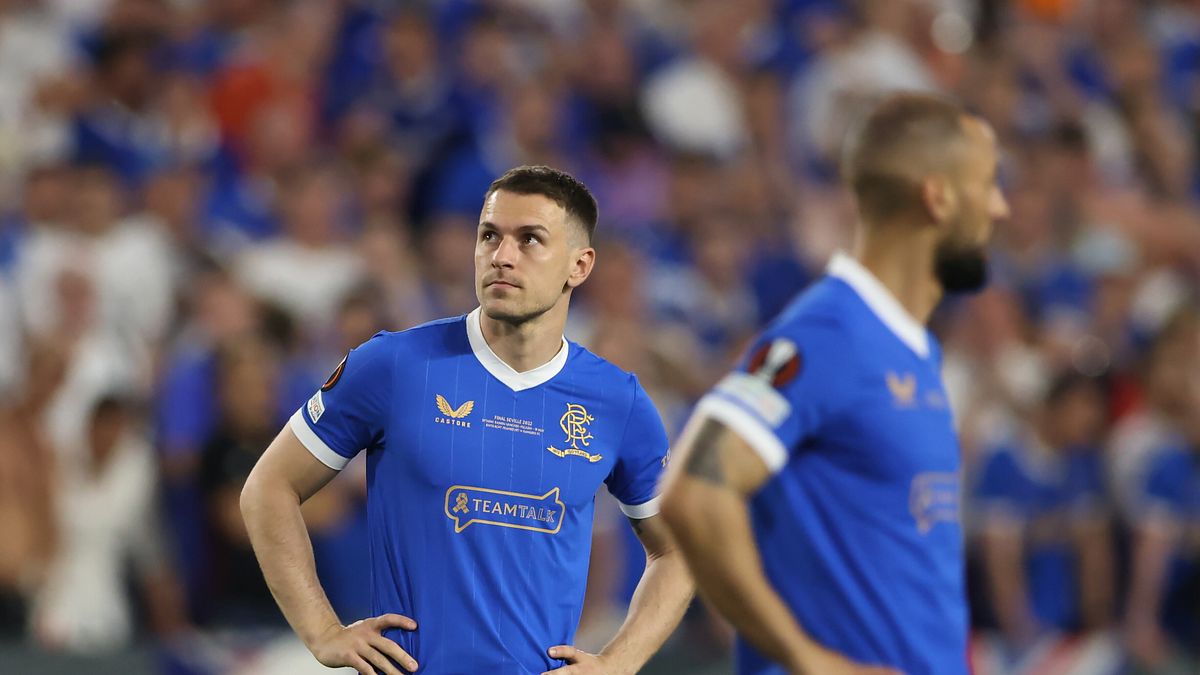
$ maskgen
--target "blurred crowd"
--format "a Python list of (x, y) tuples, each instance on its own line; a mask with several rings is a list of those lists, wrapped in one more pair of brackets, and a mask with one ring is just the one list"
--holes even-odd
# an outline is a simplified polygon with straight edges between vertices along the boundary
[[(573, 300), (568, 336), (639, 376), (674, 432), (696, 398), (732, 364), (750, 336), (821, 270), (831, 251), (851, 247), (852, 208), (837, 181), (838, 150), (847, 123), (870, 101), (896, 88), (947, 92), (993, 122), (1003, 148), (1001, 178), (1014, 212), (996, 231), (989, 291), (944, 303), (933, 324), (944, 345), (947, 383), (963, 440), (972, 622), (979, 629), (978, 672), (1016, 672), (1045, 662), (1048, 635), (1111, 636), (1107, 667), (1150, 673), (1200, 671), (1200, 1), (1170, 0), (0, 0), (0, 632), (50, 650), (98, 653), (152, 637), (168, 642), (205, 630), (283, 626), (255, 564), (237, 506), (241, 482), (273, 436), (348, 350), (381, 329), (397, 330), (474, 308), (472, 254), (478, 211), (489, 181), (516, 164), (548, 164), (571, 171), (594, 190), (601, 212), (596, 272)], [(364, 474), (358, 461), (305, 506), (321, 578), (343, 620), (366, 616)], [(599, 511), (583, 643), (612, 632), (640, 570), (640, 550), (611, 502)], [(675, 644), (719, 659), (728, 647), (728, 631), (697, 609)]]

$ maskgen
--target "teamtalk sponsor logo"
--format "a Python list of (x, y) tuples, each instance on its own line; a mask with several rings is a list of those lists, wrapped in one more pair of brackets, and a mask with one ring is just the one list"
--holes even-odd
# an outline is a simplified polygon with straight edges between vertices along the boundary
[(599, 454), (592, 454), (578, 447), (580, 443), (586, 448), (594, 437), (587, 428), (595, 420), (581, 404), (567, 404), (567, 410), (560, 419), (560, 427), (566, 435), (566, 439), (562, 442), (571, 446), (560, 449), (551, 444), (546, 450), (559, 457), (576, 456), (584, 458), (593, 463), (600, 461), (603, 457)]
[(442, 395), (438, 394), (435, 400), (437, 408), (443, 416), (433, 418), (436, 423), (469, 428), (472, 424), (464, 419), (471, 414), (475, 404), (474, 400), (469, 400), (456, 408), (452, 407), (451, 405)]
[(926, 472), (916, 475), (911, 484), (909, 502), (910, 513), (914, 517), (920, 534), (927, 534), (937, 522), (956, 523), (960, 522), (960, 494), (958, 474), (945, 472)]
[(566, 508), (560, 497), (560, 491), (557, 487), (540, 496), (522, 493), (459, 485), (455, 485), (447, 489), (445, 496), (445, 514), (453, 522), (455, 533), (461, 533), (473, 524), (488, 525), (555, 534), (560, 530)]

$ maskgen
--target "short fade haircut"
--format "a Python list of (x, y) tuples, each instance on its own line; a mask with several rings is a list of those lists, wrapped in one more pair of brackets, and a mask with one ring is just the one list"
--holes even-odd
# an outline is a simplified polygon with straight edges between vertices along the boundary
[(565, 172), (546, 166), (521, 166), (509, 170), (490, 184), (485, 196), (485, 201), (498, 190), (521, 195), (541, 195), (553, 201), (564, 209), (568, 218), (577, 221), (585, 231), (587, 245), (591, 246), (598, 217), (598, 207), (595, 199), (586, 186), (582, 182)]
[(920, 208), (920, 182), (931, 173), (955, 171), (950, 151), (966, 139), (964, 123), (969, 114), (960, 104), (943, 97), (927, 93), (905, 92), (885, 97), (866, 113), (851, 129), (844, 146), (842, 160), (843, 179), (856, 198), (859, 210), (865, 220), (873, 222), (901, 213), (911, 213)]

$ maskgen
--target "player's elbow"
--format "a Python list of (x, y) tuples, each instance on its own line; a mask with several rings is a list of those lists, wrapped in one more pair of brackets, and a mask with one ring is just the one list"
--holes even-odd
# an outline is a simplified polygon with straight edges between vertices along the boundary
[(244, 521), (249, 521), (257, 506), (260, 500), (258, 481), (254, 480), (253, 473), (243, 485), (239, 495), (239, 508)]
[(250, 473), (242, 487), (239, 497), (239, 507), (244, 522), (249, 527), (255, 515), (261, 512), (265, 503), (269, 500), (269, 492), (268, 485), (269, 481), (265, 480), (260, 467), (256, 467)]
[(686, 480), (675, 480), (665, 489), (660, 502), (660, 514), (668, 528), (674, 536), (678, 537), (693, 527), (695, 522), (702, 519), (701, 509), (702, 505)]

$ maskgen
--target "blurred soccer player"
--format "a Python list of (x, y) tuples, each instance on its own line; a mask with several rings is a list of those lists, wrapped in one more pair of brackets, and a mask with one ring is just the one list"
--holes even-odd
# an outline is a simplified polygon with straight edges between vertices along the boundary
[[(380, 333), (352, 352), (271, 444), (251, 474), (242, 493), (242, 511), (267, 582), (291, 625), (321, 663), (392, 675), (404, 670), (451, 675), (538, 673), (554, 669), (571, 674), (636, 672), (675, 627), (692, 592), (691, 579), (657, 515), (656, 485), (666, 462), (667, 438), (657, 412), (636, 379), (562, 337), (572, 290), (588, 279), (596, 257), (590, 241), (598, 213), (593, 198), (581, 182), (547, 167), (520, 167), (495, 180), (485, 197), (475, 245), (475, 285), (481, 309), (397, 333)], [(318, 581), (299, 505), (366, 448), (373, 617), (346, 626), (335, 616)], [(584, 598), (595, 493), (602, 482), (615, 495), (647, 550), (648, 564), (623, 627), (598, 656), (570, 647)]]
[(896, 672), (945, 675), (967, 672), (967, 608), (965, 599), (963, 538), (959, 515), (959, 448), (941, 379), (939, 346), (923, 325), (945, 292), (977, 290), (986, 280), (985, 248), (995, 219), (1007, 216), (1007, 205), (996, 183), (997, 150), (990, 126), (951, 103), (928, 95), (902, 94), (885, 99), (857, 127), (847, 143), (844, 171), (856, 201), (859, 222), (854, 256), (835, 254), (824, 277), (804, 293), (763, 333), (739, 367), (702, 400), (679, 441), (664, 490), (664, 513), (703, 593), (735, 626), (739, 635), (737, 666), (742, 674)]

